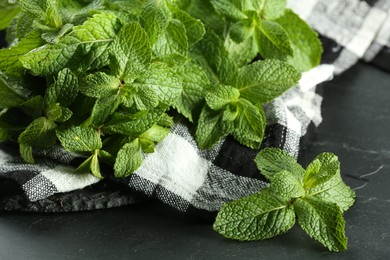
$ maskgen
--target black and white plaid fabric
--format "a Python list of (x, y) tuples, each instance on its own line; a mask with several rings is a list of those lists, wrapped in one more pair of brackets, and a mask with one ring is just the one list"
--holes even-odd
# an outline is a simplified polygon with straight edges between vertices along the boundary
[[(39, 164), (33, 165), (23, 163), (18, 156), (18, 148), (11, 144), (0, 144), (0, 209), (11, 210), (42, 211), (50, 212), (84, 210), (124, 205), (135, 202), (134, 194), (142, 194), (158, 199), (180, 211), (206, 214), (217, 211), (225, 203), (256, 192), (267, 185), (255, 166), (253, 160), (258, 151), (252, 150), (242, 146), (230, 138), (226, 138), (210, 150), (204, 151), (197, 148), (192, 132), (185, 124), (177, 122), (164, 142), (158, 144), (154, 154), (145, 154), (142, 166), (130, 177), (119, 180), (112, 179), (100, 180), (91, 175), (75, 175), (73, 165), (80, 159), (56, 147), (50, 149), (34, 151)], [(262, 147), (279, 147), (296, 157), (299, 151), (300, 140), (306, 134), (309, 124), (317, 125), (321, 123), (321, 105), (322, 97), (316, 93), (316, 86), (351, 67), (360, 59), (371, 61), (385, 69), (389, 69), (389, 62), (381, 56), (389, 58), (390, 36), (390, 0), (343, 0), (290, 0), (288, 5), (320, 33), (324, 46), (323, 64), (304, 74), (298, 85), (265, 107), (268, 123), (264, 141)]]

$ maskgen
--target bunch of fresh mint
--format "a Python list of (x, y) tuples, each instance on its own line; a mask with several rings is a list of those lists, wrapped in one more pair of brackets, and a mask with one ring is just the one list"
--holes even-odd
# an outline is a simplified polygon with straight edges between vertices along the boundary
[(19, 143), (21, 156), (28, 162), (34, 163), (33, 149), (49, 147), (59, 142), (66, 150), (87, 156), (85, 162), (77, 169), (81, 172), (91, 172), (99, 178), (105, 177), (100, 170), (101, 162), (113, 167), (116, 178), (128, 176), (141, 165), (143, 153), (153, 153), (155, 144), (164, 139), (173, 123), (173, 116), (182, 115), (196, 126), (195, 136), (200, 148), (210, 148), (222, 138), (230, 134), (242, 144), (252, 148), (259, 148), (263, 138), (266, 122), (262, 104), (269, 102), (297, 83), (301, 72), (318, 65), (322, 49), (316, 33), (286, 6), (286, 1), (250, 0), (138, 0), (134, 1), (104, 0), (85, 1), (81, 0), (22, 0), (14, 1), (0, 0), (0, 29), (7, 28), (6, 39), (10, 47), (0, 50), (0, 141), (12, 140)]
[(213, 228), (226, 237), (243, 241), (265, 239), (270, 238), (288, 231), (295, 223), (296, 216), (301, 227), (309, 236), (319, 241), (331, 251), (338, 251), (347, 249), (347, 239), (345, 235), (345, 222), (342, 215), (354, 202), (355, 194), (342, 180), (340, 173), (340, 164), (337, 157), (330, 153), (323, 153), (316, 157), (305, 170), (290, 156), (281, 150), (273, 148), (266, 148), (257, 155), (255, 162), (262, 173), (270, 182), (270, 186), (255, 194), (224, 205), (218, 215)]
[[(173, 117), (183, 116), (195, 126), (195, 136), (200, 148), (210, 148), (222, 138), (230, 134), (242, 144), (255, 149), (259, 149), (267, 122), (261, 105), (271, 101), (298, 82), (302, 73), (319, 64), (322, 50), (317, 34), (293, 12), (286, 8), (286, 0), (136, 0), (132, 1), (114, 0), (0, 0), (0, 30), (7, 29), (6, 39), (10, 47), (0, 50), (0, 141), (19, 142), (21, 156), (26, 162), (34, 163), (33, 150), (59, 144), (68, 151), (79, 153), (87, 158), (77, 169), (80, 173), (91, 173), (100, 178), (106, 177), (101, 170), (102, 163), (113, 168), (115, 177), (127, 177), (142, 164), (143, 153), (153, 153), (155, 145), (167, 136), (173, 123)], [(353, 193), (341, 180), (337, 158), (329, 154), (320, 155), (305, 171), (290, 157), (278, 150), (267, 149), (260, 154), (256, 161), (261, 171), (271, 182), (270, 187), (252, 196), (238, 200), (223, 207), (214, 226), (217, 231), (230, 238), (248, 240), (268, 238), (288, 230), (295, 223), (295, 212), (303, 229), (333, 251), (346, 248), (342, 214), (353, 202)]]

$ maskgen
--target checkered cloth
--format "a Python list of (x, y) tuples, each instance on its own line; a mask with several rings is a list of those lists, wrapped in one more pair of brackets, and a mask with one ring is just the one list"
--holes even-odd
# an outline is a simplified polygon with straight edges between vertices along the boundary
[[(81, 175), (74, 173), (74, 166), (81, 160), (58, 147), (42, 150), (34, 150), (37, 165), (24, 164), (18, 155), (18, 148), (8, 143), (0, 144), (0, 209), (51, 212), (85, 210), (118, 206), (133, 203), (141, 196), (155, 198), (182, 212), (204, 214), (216, 212), (225, 203), (256, 192), (267, 185), (256, 168), (253, 161), (258, 151), (244, 147), (229, 137), (221, 141), (212, 150), (199, 150), (193, 137), (193, 132), (185, 123), (177, 122), (166, 139), (157, 145), (154, 154), (145, 154), (142, 166), (128, 178), (100, 180), (91, 175)], [(317, 125), (321, 123), (321, 105), (322, 97), (316, 93), (316, 86), (351, 67), (360, 59), (371, 61), (385, 69), (389, 69), (389, 62), (379, 57), (389, 57), (390, 37), (390, 29), (389, 0), (342, 0), (290, 0), (287, 4), (320, 33), (324, 46), (323, 60), (321, 65), (304, 74), (298, 85), (264, 107), (268, 123), (262, 147), (278, 147), (297, 157), (301, 138), (306, 134), (309, 124)]]

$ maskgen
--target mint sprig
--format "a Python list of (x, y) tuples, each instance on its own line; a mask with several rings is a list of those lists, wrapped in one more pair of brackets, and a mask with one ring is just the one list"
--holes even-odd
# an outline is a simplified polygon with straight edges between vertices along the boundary
[(279, 149), (273, 148), (266, 148), (257, 155), (255, 161), (260, 171), (270, 182), (270, 186), (255, 194), (245, 197), (224, 205), (221, 209), (214, 223), (214, 229), (225, 237), (242, 241), (267, 239), (286, 232), (294, 225), (296, 217), (303, 230), (311, 237), (320, 242), (331, 251), (339, 251), (347, 249), (347, 239), (345, 235), (345, 222), (342, 214), (354, 203), (355, 193), (342, 181), (340, 173), (340, 164), (337, 157), (330, 153), (323, 153), (317, 156), (305, 171), (291, 156)]

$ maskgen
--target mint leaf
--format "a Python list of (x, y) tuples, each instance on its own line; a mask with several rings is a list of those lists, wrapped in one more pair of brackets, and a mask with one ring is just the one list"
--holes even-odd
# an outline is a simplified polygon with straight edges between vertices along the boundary
[(266, 188), (259, 193), (245, 197), (230, 203), (224, 205), (219, 212), (213, 227), (216, 231), (226, 237), (242, 241), (264, 239), (270, 238), (287, 231), (295, 224), (295, 214), (293, 208), (282, 202), (276, 197)]
[(293, 199), (299, 198), (305, 196), (305, 191), (303, 187), (302, 183), (299, 182), (295, 175), (288, 171), (281, 171), (272, 178), (272, 182), (270, 188), (271, 193), (276, 196), (286, 203), (291, 203)]
[(33, 50), (23, 56), (19, 59), (25, 68), (30, 70), (36, 75), (54, 75), (59, 71), (67, 66), (72, 58), (76, 52), (80, 41), (73, 37), (69, 36), (62, 39), (59, 43), (55, 44), (47, 44)]
[(306, 71), (320, 64), (322, 51), (322, 46), (320, 41), (316, 32), (309, 27), (306, 22), (299, 18), (299, 16), (294, 13), (290, 10), (286, 10), (285, 14), (277, 19), (276, 22), (280, 24), (286, 31), (290, 40), (292, 48), (294, 52), (293, 56), (288, 57), (287, 62), (293, 66), (300, 71)]
[(355, 201), (356, 196), (354, 191), (344, 183), (342, 179), (340, 174), (336, 174), (336, 175), (326, 182), (322, 184), (318, 185), (314, 188), (307, 190), (307, 194), (311, 196), (322, 200), (323, 201), (337, 204), (343, 212), (347, 210), (352, 206)]
[(149, 69), (142, 77), (138, 78), (134, 84), (140, 88), (147, 88), (152, 89), (155, 94), (159, 97), (161, 103), (165, 105), (172, 105), (175, 101), (182, 93), (182, 85), (180, 79), (175, 74), (173, 70), (169, 68), (166, 64), (162, 63), (154, 63)]
[(207, 106), (204, 106), (200, 115), (197, 128), (195, 135), (197, 143), (201, 149), (208, 149), (210, 148), (224, 137), (228, 135), (233, 129), (233, 122), (229, 121), (225, 121), (223, 117), (223, 112), (218, 111), (214, 111)]
[(57, 130), (56, 133), (59, 140), (64, 148), (69, 151), (80, 152), (88, 152), (98, 150), (102, 148), (102, 143), (98, 131), (92, 128), (84, 128), (79, 126), (75, 126), (65, 130)]
[(121, 89), (122, 104), (130, 109), (134, 105), (139, 110), (146, 110), (154, 108), (158, 106), (160, 101), (160, 98), (152, 88), (145, 87), (141, 85), (134, 84), (130, 85), (131, 84), (125, 84)]
[(227, 105), (231, 103), (237, 103), (240, 95), (240, 93), (238, 89), (229, 86), (223, 85), (219, 85), (214, 88), (207, 91), (205, 98), (208, 105), (211, 109), (216, 110), (220, 110), (224, 108)]
[(99, 178), (103, 178), (100, 167), (99, 160), (98, 155), (99, 157), (99, 150), (95, 150), (92, 156), (91, 161), (90, 168), (91, 172), (95, 177)]
[(24, 102), (25, 102), (29, 93), (18, 81), (14, 80), (6, 75), (0, 72), (0, 109), (2, 108), (6, 108), (15, 107), (20, 105)]
[(76, 170), (77, 173), (84, 174), (91, 173), (96, 177), (100, 179), (102, 179), (103, 178), (99, 162), (99, 150), (95, 150), (92, 155), (81, 164)]
[[(63, 37), (55, 44), (47, 44), (30, 52), (22, 57), (20, 59), (24, 67), (30, 70), (35, 74), (51, 75), (56, 73), (65, 67), (77, 69), (83, 66), (85, 70), (96, 68), (108, 64), (109, 60), (109, 48), (116, 35), (120, 25), (117, 17), (111, 14), (96, 14), (83, 24), (75, 27), (72, 33)], [(78, 50), (80, 55), (75, 55)]]
[(139, 23), (134, 22), (123, 26), (112, 45), (111, 51), (114, 55), (114, 65), (117, 67), (113, 69), (119, 78), (127, 83), (131, 83), (142, 74), (147, 69), (150, 62), (152, 53), (150, 43), (147, 35), (144, 29), (140, 25)]
[(255, 162), (262, 175), (264, 175), (268, 180), (272, 181), (275, 176), (280, 172), (287, 171), (293, 174), (298, 181), (303, 184), (303, 180), (305, 173), (305, 171), (300, 164), (297, 163), (295, 159), (284, 151), (280, 149), (274, 148), (266, 148), (259, 152), (255, 159)]
[(186, 30), (186, 35), (188, 40), (189, 46), (191, 46), (195, 44), (201, 40), (205, 33), (205, 28), (201, 20), (195, 18), (190, 15), (186, 12), (178, 8), (173, 8), (172, 6), (173, 11), (172, 15), (174, 19), (180, 20), (183, 24)]
[(91, 126), (97, 128), (102, 126), (109, 117), (110, 116), (115, 113), (120, 104), (120, 100), (117, 95), (110, 95), (112, 96), (108, 96), (97, 99), (92, 109), (91, 115), (87, 121), (85, 122), (87, 126)]
[(20, 11), (20, 7), (16, 4), (15, 3), (11, 3), (7, 0), (1, 0), (0, 3), (0, 30), (3, 30), (7, 28), (10, 24), (14, 17), (18, 15)]
[(128, 176), (138, 169), (142, 162), (142, 151), (139, 139), (138, 138), (124, 145), (119, 151), (115, 161), (114, 170), (115, 177), (119, 178), (123, 178)]
[(117, 77), (109, 75), (103, 72), (97, 72), (82, 77), (80, 80), (81, 81), (80, 86), (80, 92), (87, 96), (91, 97), (100, 98), (106, 97), (117, 93), (121, 84), (120, 80)]
[(280, 17), (285, 11), (286, 4), (287, 0), (280, 0), (276, 1), (272, 0), (259, 0), (261, 1), (256, 0), (252, 0), (251, 3), (259, 15), (261, 17), (268, 20), (272, 20)]
[(181, 21), (176, 19), (171, 19), (167, 27), (160, 36), (153, 47), (155, 54), (159, 57), (165, 57), (163, 56), (174, 54), (187, 55), (189, 44), (187, 36), (186, 29), (184, 25)]
[(259, 149), (260, 146), (263, 139), (266, 123), (265, 115), (261, 107), (257, 107), (247, 100), (240, 98), (238, 104), (238, 113), (236, 118), (234, 122), (234, 129), (232, 133), (236, 140), (245, 145), (253, 149)]
[(245, 1), (227, 0), (210, 0), (211, 3), (217, 12), (225, 16), (234, 21), (241, 20), (247, 18), (247, 17), (243, 11), (245, 10), (243, 5), (245, 5)]
[(221, 38), (212, 31), (208, 30), (205, 35), (203, 39), (195, 46), (195, 48), (191, 54), (195, 62), (203, 68), (209, 77), (210, 81), (217, 84), (223, 83), (224, 84), (229, 85), (233, 79), (237, 70), (236, 66), (225, 48)]
[(109, 64), (110, 48), (112, 43), (122, 26), (122, 25), (118, 17), (111, 13), (102, 13), (94, 15), (81, 25), (74, 27), (72, 35), (80, 41), (79, 48), (85, 56), (81, 64), (83, 65), (85, 70), (89, 70), (105, 66)]
[(339, 251), (347, 249), (347, 239), (344, 232), (345, 224), (340, 208), (336, 204), (322, 201), (318, 199), (310, 197), (306, 197), (303, 199), (298, 199), (294, 204), (294, 208), (297, 214), (299, 223), (302, 228), (310, 237), (314, 238), (332, 251)]
[(111, 134), (120, 134), (132, 136), (137, 137), (146, 131), (159, 121), (166, 109), (159, 107), (153, 109), (140, 111), (133, 114), (117, 112), (112, 117), (103, 128), (104, 133)]
[(19, 144), (20, 155), (23, 160), (28, 163), (32, 163), (31, 164), (35, 163), (33, 156), (32, 146), (27, 145), (22, 143)]
[(292, 49), (290, 40), (287, 33), (283, 27), (277, 23), (272, 21), (263, 20), (258, 26), (260, 33), (258, 37), (258, 43), (259, 51), (260, 55), (264, 58), (271, 59), (276, 59), (285, 61), (289, 57), (294, 55), (294, 50)]
[(245, 98), (255, 104), (258, 103), (266, 103), (272, 100), (296, 84), (300, 78), (300, 73), (287, 63), (276, 60), (266, 60), (264, 61), (257, 61), (240, 69), (234, 83), (232, 85), (240, 90), (241, 97)]
[(40, 147), (38, 148), (44, 147), (48, 147), (55, 144), (56, 140), (55, 129), (57, 125), (53, 122), (44, 117), (39, 117), (41, 118), (36, 119), (20, 134), (18, 138), (18, 142), (29, 146)]
[(156, 143), (160, 142), (170, 133), (170, 129), (166, 127), (161, 126), (156, 124), (156, 125), (153, 126), (145, 132), (139, 136), (139, 139), (142, 140), (148, 140)]
[(346, 211), (355, 201), (355, 194), (343, 181), (340, 174), (340, 164), (337, 157), (330, 153), (323, 153), (316, 158), (307, 168), (305, 178), (305, 186), (307, 190), (307, 194), (327, 202), (334, 203), (338, 205), (342, 211)]
[(142, 25), (149, 37), (151, 44), (154, 44), (168, 26), (171, 16), (170, 10), (169, 10), (167, 4), (166, 6), (166, 1), (160, 1), (148, 0), (145, 5), (140, 15)]
[(204, 101), (204, 89), (209, 86), (210, 82), (207, 76), (200, 66), (190, 63), (180, 64), (175, 71), (176, 75), (180, 77), (182, 84), (183, 89), (179, 97), (174, 101), (173, 105), (177, 110), (180, 113), (190, 120), (192, 123), (194, 120), (194, 116), (200, 113), (201, 107)]
[(43, 96), (35, 96), (31, 98), (23, 103), (19, 106), (22, 111), (27, 115), (30, 117), (35, 119), (42, 116), (43, 109), (44, 105), (44, 99), (41, 97)]
[(30, 32), (26, 37), (20, 40), (17, 45), (4, 49), (0, 49), (0, 70), (14, 76), (21, 76), (24, 70), (25, 70), (22, 64), (19, 59), (25, 55), (32, 50), (37, 48), (44, 44), (44, 42), (41, 37), (40, 32), (41, 31), (35, 30)]
[(315, 187), (328, 181), (336, 175), (340, 174), (340, 163), (337, 156), (333, 154), (329, 153), (322, 153), (316, 157), (314, 161), (310, 163), (306, 170), (304, 178), (304, 185), (305, 189), (310, 189)]
[(48, 104), (52, 104), (57, 102), (64, 106), (67, 106), (73, 103), (78, 93), (78, 81), (77, 77), (73, 74), (71, 70), (67, 69), (62, 69), (59, 73), (55, 83), (47, 88), (47, 92), (45, 97)]

